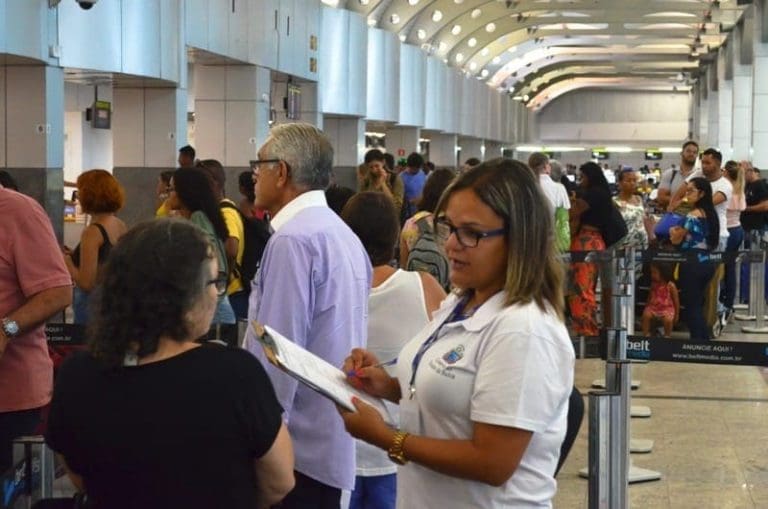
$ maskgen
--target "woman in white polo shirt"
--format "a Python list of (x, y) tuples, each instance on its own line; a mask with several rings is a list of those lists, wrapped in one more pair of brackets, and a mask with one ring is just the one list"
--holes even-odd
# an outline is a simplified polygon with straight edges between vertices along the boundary
[(517, 161), (495, 159), (465, 172), (444, 194), (436, 212), (438, 235), (444, 239), (453, 285), (459, 290), (446, 299), (430, 323), (401, 349), (393, 378), (389, 376), (372, 353), (355, 349), (345, 363), (350, 382), (372, 394), (400, 404), (400, 430), (390, 429), (373, 409), (357, 401), (357, 412), (342, 412), (348, 432), (388, 452), (392, 460), (403, 465), (398, 470), (398, 508), (484, 507), (549, 508), (556, 489), (554, 474), (566, 427), (566, 414), (573, 381), (574, 353), (563, 321), (562, 268), (555, 255), (552, 215), (531, 170)]

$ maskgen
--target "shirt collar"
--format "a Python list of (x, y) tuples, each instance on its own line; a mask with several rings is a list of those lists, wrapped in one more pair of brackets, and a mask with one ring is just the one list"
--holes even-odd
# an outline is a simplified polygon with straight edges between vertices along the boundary
[(281, 209), (278, 212), (270, 221), (270, 225), (276, 233), (279, 229), (304, 209), (312, 207), (327, 207), (327, 203), (324, 191), (318, 190), (313, 190), (301, 194), (292, 200)]
[[(448, 324), (448, 326), (463, 327), (466, 331), (476, 332), (481, 330), (487, 326), (491, 321), (495, 317), (503, 310), (506, 293), (503, 289), (497, 293), (480, 306), (471, 317), (461, 321)], [(454, 294), (450, 298), (446, 299), (440, 310), (440, 315), (438, 319), (440, 323), (447, 318), (462, 298)]]

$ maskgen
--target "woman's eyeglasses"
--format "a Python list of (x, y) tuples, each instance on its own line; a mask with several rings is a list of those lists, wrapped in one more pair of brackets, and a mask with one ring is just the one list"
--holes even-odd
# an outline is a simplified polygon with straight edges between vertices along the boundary
[(216, 290), (217, 295), (220, 297), (226, 294), (228, 284), (228, 280), (226, 276), (222, 276), (215, 279), (208, 281), (206, 285), (214, 285)]
[(451, 234), (455, 234), (459, 243), (463, 246), (470, 248), (477, 247), (481, 239), (490, 237), (499, 236), (506, 234), (506, 229), (502, 228), (486, 231), (478, 231), (468, 227), (457, 227), (451, 224), (444, 218), (439, 218), (436, 222), (436, 235), (439, 241), (443, 243), (447, 241)]

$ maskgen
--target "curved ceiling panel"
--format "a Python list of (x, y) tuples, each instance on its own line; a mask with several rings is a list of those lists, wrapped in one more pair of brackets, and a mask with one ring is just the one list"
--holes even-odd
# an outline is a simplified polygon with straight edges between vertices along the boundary
[[(600, 70), (600, 77), (612, 76), (618, 85), (637, 86), (637, 82), (649, 81), (649, 86), (685, 87), (696, 77), (706, 55), (716, 52), (729, 32), (739, 20), (745, 7), (736, 0), (365, 0), (322, 0), (360, 13), (368, 17), (369, 25), (396, 32), (402, 41), (419, 46), (427, 53), (441, 58), (448, 64), (501, 90), (529, 95), (529, 107), (540, 107), (543, 101), (533, 102), (542, 92), (532, 92), (545, 86), (548, 94), (554, 92), (550, 73), (557, 72), (557, 79), (568, 81), (571, 76), (582, 86), (585, 70)], [(563, 90), (560, 80), (557, 91)]]

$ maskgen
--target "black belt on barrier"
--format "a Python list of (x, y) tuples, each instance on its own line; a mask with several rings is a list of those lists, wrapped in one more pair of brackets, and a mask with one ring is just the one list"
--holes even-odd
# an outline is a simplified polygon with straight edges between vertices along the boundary
[[(764, 261), (764, 251), (716, 251), (708, 252), (696, 251), (692, 252), (649, 249), (635, 251), (635, 260), (645, 262), (656, 262), (679, 263), (689, 262), (718, 264), (735, 262), (742, 255), (747, 263), (760, 263)], [(584, 262), (591, 258), (588, 262), (596, 262), (600, 259), (594, 256), (594, 253), (604, 253), (608, 251), (573, 251), (561, 253), (560, 257), (563, 262)]]

